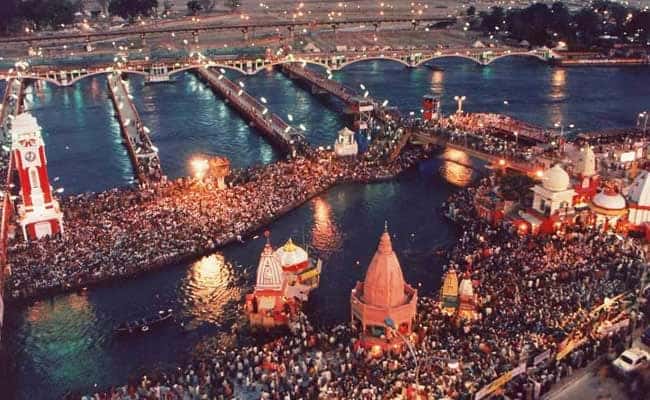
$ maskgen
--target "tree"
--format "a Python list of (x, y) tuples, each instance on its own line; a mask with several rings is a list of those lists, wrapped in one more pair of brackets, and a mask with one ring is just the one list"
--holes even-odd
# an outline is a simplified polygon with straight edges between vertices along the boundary
[(601, 25), (602, 25), (600, 16), (594, 11), (588, 8), (584, 8), (575, 15), (573, 21), (577, 35), (582, 43), (588, 46), (592, 44), (597, 38), (599, 34)]
[(491, 8), (491, 13), (481, 13), (482, 22), (481, 23), (481, 28), (486, 32), (490, 32), (495, 31), (495, 27), (501, 25), (505, 17), (504, 11), (502, 7), (495, 7), (497, 6)]
[(69, 0), (27, 0), (18, 3), (18, 16), (24, 20), (33, 24), (39, 29), (50, 27), (54, 29), (60, 29), (62, 24), (67, 25), (74, 22), (74, 13), (79, 9), (80, 3)]
[(103, 14), (107, 15), (108, 13), (109, 0), (97, 0), (97, 2), (99, 5)]
[(4, 3), (0, 9), (0, 33), (4, 33), (8, 32), (11, 26), (16, 22), (16, 18), (18, 15), (18, 0), (5, 0)]
[(232, 9), (234, 9), (241, 6), (241, 1), (239, 0), (225, 0), (224, 5)]
[(116, 15), (122, 17), (122, 18), (131, 20), (139, 16), (148, 16), (152, 15), (154, 9), (158, 7), (158, 0), (111, 0), (109, 6), (109, 13), (112, 15)]
[(474, 16), (476, 13), (476, 8), (473, 6), (468, 7), (468, 8), (466, 12), (467, 16)]
[(187, 2), (187, 7), (189, 12), (195, 15), (203, 9), (203, 7), (199, 1), (200, 0), (191, 0)]
[(203, 10), (206, 11), (212, 11), (216, 3), (216, 0), (200, 0), (201, 5)]

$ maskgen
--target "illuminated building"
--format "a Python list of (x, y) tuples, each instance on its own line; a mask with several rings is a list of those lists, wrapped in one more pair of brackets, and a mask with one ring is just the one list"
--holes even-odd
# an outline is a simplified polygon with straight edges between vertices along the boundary
[(261, 254), (257, 271), (256, 282), (253, 293), (246, 296), (246, 305), (245, 309), (251, 326), (268, 328), (287, 324), (290, 320), (291, 316), (294, 311), (294, 307), (293, 300), (285, 298), (285, 292), (286, 284), (278, 255), (274, 253), (267, 235), (267, 242)]
[(610, 228), (615, 229), (620, 221), (623, 219), (628, 212), (625, 198), (610, 186), (606, 186), (604, 190), (594, 196), (589, 205), (595, 217), (594, 222), (595, 226), (600, 227), (604, 230), (606, 230)]
[[(394, 251), (388, 231), (386, 229), (381, 236), (378, 248), (372, 259), (365, 276), (365, 281), (357, 283), (351, 294), (351, 304), (352, 324), (360, 327), (361, 338), (363, 345), (368, 347), (379, 346), (384, 349), (401, 342), (399, 336), (411, 334), (416, 311), (417, 297), (417, 290), (405, 283), (400, 264)], [(394, 334), (387, 329), (386, 322), (389, 318), (399, 332)]]
[(13, 163), (19, 178), (21, 203), (18, 207), (18, 220), (26, 240), (33, 240), (58, 233), (63, 233), (63, 214), (60, 209), (58, 201), (54, 198), (48, 175), (44, 143), (41, 134), (41, 129), (34, 117), (26, 112), (13, 118), (11, 131), (12, 139), (12, 149)]
[(354, 136), (355, 134), (354, 132), (346, 127), (343, 127), (338, 133), (338, 137), (334, 145), (335, 154), (339, 157), (356, 156), (358, 153), (358, 145)]
[(561, 225), (563, 221), (570, 219), (574, 212), (573, 202), (575, 195), (575, 190), (570, 187), (570, 179), (568, 173), (558, 164), (544, 172), (542, 179), (542, 184), (535, 185), (532, 189), (534, 194), (532, 208), (519, 213), (521, 217), (530, 227), (531, 232), (536, 233), (551, 233), (557, 230)]
[(274, 252), (280, 262), (284, 279), (286, 283), (286, 296), (298, 299), (302, 301), (307, 301), (310, 290), (318, 287), (322, 265), (321, 260), (312, 260), (305, 249), (294, 244), (291, 238), (284, 245)]

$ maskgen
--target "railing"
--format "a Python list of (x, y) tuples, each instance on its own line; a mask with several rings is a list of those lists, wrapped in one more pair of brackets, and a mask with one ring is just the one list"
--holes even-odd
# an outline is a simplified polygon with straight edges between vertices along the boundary
[(223, 74), (218, 75), (206, 68), (200, 68), (198, 71), (200, 76), (207, 80), (210, 85), (228, 99), (232, 105), (236, 107), (239, 111), (247, 117), (262, 131), (286, 150), (293, 148), (294, 142), (304, 142), (304, 137), (274, 113), (267, 117), (268, 109), (245, 91), (243, 88), (226, 78)]

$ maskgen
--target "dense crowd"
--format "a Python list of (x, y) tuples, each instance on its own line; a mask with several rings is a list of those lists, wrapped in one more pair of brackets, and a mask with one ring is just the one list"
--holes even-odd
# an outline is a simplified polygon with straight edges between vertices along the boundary
[[(506, 385), (502, 393), (510, 398), (533, 399), (548, 390), (556, 382), (605, 352), (625, 348), (630, 330), (645, 323), (644, 310), (632, 317), (633, 327), (602, 336), (595, 332), (600, 320), (621, 312), (626, 305), (626, 293), (633, 293), (637, 285), (644, 253), (630, 241), (580, 227), (549, 237), (521, 237), (506, 225), (492, 226), (478, 218), (470, 206), (477, 188), (470, 188), (453, 195), (449, 202), (462, 211), (456, 218), (463, 231), (456, 246), (449, 250), (447, 266), (469, 273), (478, 291), (477, 318), (474, 322), (459, 322), (441, 312), (437, 299), (423, 295), (419, 300), (414, 333), (418, 363), (416, 370), (410, 352), (373, 354), (362, 347), (353, 328), (343, 324), (326, 331), (314, 329), (304, 315), (291, 327), (291, 333), (262, 345), (217, 349), (208, 357), (170, 371), (149, 374), (124, 385), (86, 396), (85, 399), (226, 399), (234, 397), (248, 399), (414, 399), (416, 394), (428, 399), (471, 399), (480, 388), (522, 363), (531, 366)], [(558, 360), (557, 353), (565, 344), (579, 338), (586, 339), (565, 357)], [(550, 349), (547, 359), (533, 365), (532, 359)], [(620, 294), (620, 300), (604, 308), (598, 306)], [(417, 378), (420, 390), (413, 389)]]
[(9, 257), (12, 272), (7, 289), (12, 298), (22, 298), (53, 290), (61, 290), (115, 277), (124, 276), (170, 263), (182, 258), (203, 254), (255, 230), (317, 194), (340, 182), (367, 182), (390, 177), (415, 163), (424, 153), (415, 150), (405, 153), (394, 163), (367, 161), (349, 162), (337, 159), (328, 152), (319, 152), (316, 156), (280, 162), (262, 167), (236, 172), (230, 179), (230, 186), (219, 191), (209, 178), (202, 182), (186, 177), (172, 182), (165, 182), (142, 189), (115, 189), (96, 194), (85, 194), (68, 197), (62, 201), (65, 229), (65, 235), (32, 242), (15, 241), (9, 244)]

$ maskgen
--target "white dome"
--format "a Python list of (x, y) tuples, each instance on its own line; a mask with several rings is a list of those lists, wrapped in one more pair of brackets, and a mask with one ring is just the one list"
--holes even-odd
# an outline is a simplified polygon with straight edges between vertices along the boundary
[(598, 207), (609, 210), (621, 210), (626, 208), (626, 203), (625, 199), (621, 194), (613, 192), (614, 193), (607, 193), (603, 191), (594, 196), (592, 200), (593, 204)]
[(544, 172), (543, 183), (544, 188), (550, 191), (557, 192), (567, 190), (570, 184), (570, 179), (568, 173), (558, 164), (549, 169)]
[(297, 267), (307, 263), (309, 259), (306, 251), (300, 247), (294, 244), (290, 238), (285, 245), (276, 250), (276, 254), (280, 260), (282, 268)]

